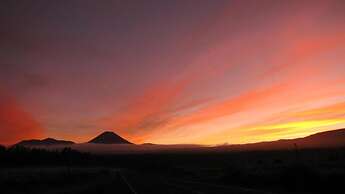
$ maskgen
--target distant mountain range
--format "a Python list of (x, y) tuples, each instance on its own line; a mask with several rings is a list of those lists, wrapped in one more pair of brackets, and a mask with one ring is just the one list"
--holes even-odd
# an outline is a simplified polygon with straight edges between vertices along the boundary
[(16, 144), (16, 145), (29, 146), (44, 146), (61, 145), (70, 145), (75, 144), (74, 142), (70, 141), (61, 140), (57, 140), (52, 138), (47, 138), (45, 139), (39, 140), (35, 139), (29, 140), (24, 140)]
[[(322, 148), (341, 147), (345, 147), (345, 129), (339, 129), (337, 130), (329, 131), (317, 133), (316, 134), (301, 138), (280, 140), (275, 141), (254, 143), (246, 144), (236, 144), (213, 147), (217, 150), (272, 150), (289, 149)], [(111, 131), (106, 131), (94, 138), (87, 143), (92, 144), (125, 144), (129, 145), (134, 144)], [(41, 146), (64, 145), (72, 145), (76, 143), (69, 141), (62, 140), (58, 140), (51, 138), (40, 140), (24, 140), (15, 145), (32, 146)], [(168, 145), (160, 145), (148, 143), (144, 143), (146, 144), (136, 145), (139, 147), (144, 146), (155, 147), (170, 146)]]
[[(88, 142), (88, 143), (101, 144), (132, 144), (132, 143), (121, 137), (113, 132), (109, 131), (106, 131), (96, 137)], [(16, 144), (16, 145), (29, 146), (44, 146), (63, 145), (69, 145), (76, 144), (72, 141), (60, 140), (58, 140), (51, 138), (48, 138), (40, 140), (36, 139), (28, 140), (24, 140)]]
[(130, 142), (118, 135), (113, 132), (109, 131), (107, 131), (99, 135), (93, 139), (88, 142), (88, 143), (105, 144), (133, 144)]

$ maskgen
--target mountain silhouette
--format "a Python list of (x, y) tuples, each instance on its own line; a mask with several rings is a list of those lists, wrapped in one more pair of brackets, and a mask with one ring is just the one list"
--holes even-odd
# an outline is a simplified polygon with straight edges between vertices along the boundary
[(222, 146), (220, 147), (242, 150), (273, 150), (284, 149), (307, 148), (324, 148), (341, 147), (345, 147), (345, 129), (339, 129), (323, 132), (321, 132), (301, 138), (291, 139), (284, 139), (275, 141), (271, 141), (255, 143), (231, 145)]
[(334, 130), (323, 132), (318, 133), (302, 138), (296, 139), (296, 142), (301, 144), (302, 145), (307, 145), (315, 147), (329, 146), (334, 147), (345, 146), (345, 129), (336, 129), (338, 130)]
[(133, 144), (130, 142), (118, 135), (113, 132), (109, 131), (106, 131), (101, 134), (88, 142), (89, 143), (106, 144)]
[(75, 144), (75, 143), (71, 141), (59, 140), (51, 138), (48, 138), (40, 140), (35, 139), (29, 140), (24, 140), (16, 144), (16, 145), (29, 146), (44, 146), (61, 145), (70, 145)]
[[(279, 150), (286, 149), (323, 148), (345, 147), (345, 127), (344, 129), (340, 129), (318, 133), (301, 138), (291, 139), (285, 139), (274, 141), (260, 142), (256, 143), (240, 144), (231, 144), (219, 146), (216, 146), (216, 149), (223, 150), (263, 150)], [(106, 131), (96, 137), (87, 143), (102, 144), (133, 144), (115, 133), (111, 131)], [(76, 143), (70, 141), (62, 140), (58, 140), (51, 138), (48, 138), (40, 140), (35, 139), (29, 140), (24, 140), (14, 145), (31, 146), (43, 146), (66, 145), (71, 145)], [(147, 146), (149, 145), (154, 147), (157, 146), (165, 146), (148, 143), (141, 144)]]

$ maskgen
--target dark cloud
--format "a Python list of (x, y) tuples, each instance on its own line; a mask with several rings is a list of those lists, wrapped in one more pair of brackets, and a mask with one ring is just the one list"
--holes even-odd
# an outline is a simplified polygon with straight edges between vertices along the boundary
[(1, 86), (5, 88), (17, 88), (21, 91), (24, 92), (29, 91), (27, 90), (32, 91), (46, 87), (51, 83), (51, 78), (49, 78), (45, 75), (41, 73), (35, 72), (34, 73), (33, 69), (29, 69), (30, 65), (6, 64), (0, 64), (0, 76)]

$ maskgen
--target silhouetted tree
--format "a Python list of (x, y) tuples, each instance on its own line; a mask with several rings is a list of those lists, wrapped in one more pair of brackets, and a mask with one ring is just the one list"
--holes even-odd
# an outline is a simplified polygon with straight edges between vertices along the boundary
[(6, 147), (2, 145), (0, 145), (0, 153), (4, 153), (6, 151)]
[[(0, 145), (0, 158), (2, 158), (3, 159), (6, 152), (6, 147), (2, 145)], [(4, 162), (0, 160), (0, 163), (2, 163)]]
[(72, 149), (68, 147), (67, 147), (63, 149), (61, 153), (66, 163), (67, 171), (67, 175), (70, 176), (71, 174), (71, 161)]

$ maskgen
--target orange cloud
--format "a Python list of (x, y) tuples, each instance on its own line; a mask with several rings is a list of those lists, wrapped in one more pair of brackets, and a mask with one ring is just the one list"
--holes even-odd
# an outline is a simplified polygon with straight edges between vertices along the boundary
[(319, 108), (312, 109), (295, 113), (292, 113), (292, 116), (301, 117), (311, 116), (326, 115), (330, 115), (328, 114), (335, 115), (339, 115), (344, 114), (345, 116), (345, 102), (340, 102), (342, 103), (338, 103), (323, 107)]
[(329, 64), (313, 63), (306, 63), (310, 60), (317, 60), (325, 54), (335, 51), (340, 48), (345, 48), (345, 25), (329, 26), (322, 28), (318, 25), (323, 25), (322, 22), (332, 10), (334, 4), (326, 1), (319, 1), (308, 7), (298, 6), (293, 15), (288, 15), (279, 25), (274, 28), (278, 30), (274, 33), (277, 37), (278, 47), (272, 54), (266, 65), (272, 65), (272, 68), (262, 74), (262, 78), (271, 77), (278, 74), (281, 76), (291, 76), (291, 74), (298, 74), (298, 72), (289, 70), (294, 70), (314, 71), (321, 68), (326, 69)]
[(105, 119), (105, 125), (115, 129), (119, 129), (121, 132), (130, 134), (135, 133), (140, 133), (139, 129), (144, 130), (147, 126), (145, 127), (146, 124), (152, 127), (159, 124), (161, 120), (166, 118), (177, 99), (190, 82), (190, 80), (184, 80), (177, 82), (166, 82), (160, 83), (153, 87), (146, 90), (142, 95), (131, 100), (127, 106), (121, 111)]
[(272, 95), (276, 94), (288, 86), (285, 84), (279, 84), (268, 88), (262, 89), (255, 89), (251, 91), (245, 93), (236, 97), (230, 98), (218, 103), (201, 109), (195, 112), (190, 115), (185, 116), (178, 121), (177, 120), (178, 125), (183, 125), (204, 122), (214, 119), (239, 112), (245, 109), (249, 108), (253, 106), (259, 106), (260, 102), (268, 98)]
[(165, 79), (146, 89), (143, 94), (130, 99), (126, 107), (114, 114), (104, 119), (101, 119), (101, 124), (108, 128), (113, 128), (125, 135), (130, 136), (132, 141), (141, 142), (154, 131), (159, 128), (168, 123), (175, 117), (174, 114), (184, 110), (198, 106), (208, 102), (203, 98), (187, 100), (188, 93), (192, 95), (191, 87), (192, 87), (216, 77), (235, 65), (228, 63), (215, 66), (214, 63), (210, 63), (208, 58), (214, 55), (223, 57), (228, 54), (224, 51), (220, 54), (215, 52), (205, 53), (205, 55), (198, 56), (190, 62), (184, 73), (182, 73), (178, 79), (174, 80)]
[(0, 93), (0, 143), (7, 145), (12, 144), (24, 139), (35, 138), (42, 137), (43, 129), (40, 125), (28, 112), (24, 111), (16, 101), (12, 98), (8, 96), (3, 93)]
[[(267, 88), (257, 88), (234, 97), (230, 97), (222, 101), (205, 106), (202, 107), (197, 110), (180, 115), (175, 117), (170, 120), (167, 124), (151, 134), (148, 138), (152, 140), (158, 140), (168, 137), (167, 141), (174, 142), (174, 134), (179, 133), (180, 130), (184, 130), (190, 126), (197, 125), (204, 123), (227, 116), (229, 116), (245, 111), (254, 107), (257, 108), (264, 105), (271, 100), (273, 96), (278, 94), (282, 91), (286, 90), (290, 86), (287, 84), (278, 84)], [(184, 129), (179, 129), (182, 127)]]
[[(272, 59), (269, 63), (273, 64), (273, 67), (263, 73), (260, 77), (263, 78), (271, 77), (277, 74), (281, 74), (287, 76), (293, 76), (297, 72), (291, 72), (290, 69), (297, 69), (302, 70), (306, 72), (310, 72), (318, 70), (323, 71), (321, 70), (327, 69), (327, 64), (322, 64), (320, 63), (316, 64), (304, 63), (307, 61), (318, 57), (323, 54), (339, 48), (345, 48), (345, 32), (341, 33), (329, 34), (325, 37), (307, 38), (301, 37), (294, 40), (292, 44), (288, 45)], [(306, 76), (303, 74), (304, 78)]]
[(199, 141), (204, 144), (213, 144), (216, 142), (243, 143), (262, 141), (268, 141), (286, 138), (293, 138), (305, 136), (315, 133), (345, 127), (345, 102), (340, 102), (331, 105), (327, 105), (316, 108), (312, 108), (305, 110), (295, 111), (297, 110), (290, 110), (283, 112), (279, 112), (271, 115), (267, 118), (258, 122), (243, 125), (239, 127), (229, 129), (200, 138)]
[[(267, 88), (260, 89), (254, 88), (236, 97), (232, 97), (217, 103), (202, 107), (195, 111), (183, 114), (170, 120), (169, 123), (156, 132), (147, 137), (151, 141), (175, 143), (184, 143), (190, 141), (207, 144), (210, 143), (232, 141), (240, 142), (251, 141), (262, 141), (263, 136), (258, 136), (263, 130), (247, 134), (244, 129), (246, 128), (277, 123), (294, 122), (302, 122), (305, 120), (310, 120), (337, 119), (342, 113), (343, 105), (339, 104), (328, 107), (323, 107), (319, 109), (310, 109), (311, 112), (323, 112), (323, 115), (301, 116), (293, 115), (296, 108), (304, 107), (308, 104), (316, 104), (323, 101), (330, 102), (330, 99), (339, 96), (344, 96), (345, 92), (344, 88), (340, 87), (331, 88), (331, 86), (343, 81), (335, 80), (322, 84), (305, 85), (300, 79), (295, 79), (295, 75), (291, 75), (285, 84), (277, 84)], [(248, 117), (243, 117), (249, 125), (238, 128), (220, 128), (243, 122), (240, 120), (232, 120), (225, 124), (219, 125), (208, 125), (210, 129), (199, 129), (195, 126), (204, 127), (203, 123), (207, 123), (220, 118), (225, 117), (230, 118), (234, 115), (241, 114), (246, 115), (246, 112), (254, 111), (255, 118)], [(306, 128), (298, 128), (302, 130), (295, 133), (295, 135), (310, 134), (311, 131), (306, 130)], [(260, 114), (267, 115), (262, 117), (260, 122), (256, 121), (254, 122)], [(278, 131), (278, 129), (266, 129), (265, 133)], [(310, 75), (318, 76), (321, 71), (314, 71)], [(299, 114), (308, 114), (301, 111)], [(293, 135), (291, 129), (289, 135)], [(182, 133), (184, 137), (180, 139)], [(231, 140), (226, 138), (231, 136)]]
[[(261, 30), (262, 26), (257, 26), (259, 31), (267, 32), (273, 36), (269, 38), (260, 36), (254, 33), (249, 36), (244, 33), (231, 33), (226, 23), (231, 16), (231, 11), (226, 12), (218, 22), (217, 29), (230, 33), (218, 38), (221, 42), (214, 41), (199, 55), (190, 57), (193, 59), (179, 81), (163, 81), (145, 91), (143, 95), (131, 100), (126, 108), (111, 116), (108, 120), (108, 126), (121, 130), (125, 134), (140, 141), (147, 139), (151, 141), (159, 141), (164, 138), (170, 142), (174, 142), (176, 133), (184, 130), (187, 138), (195, 136), (196, 130), (189, 130), (193, 126), (209, 122), (224, 117), (235, 115), (239, 113), (244, 114), (249, 111), (260, 113), (276, 112), (288, 110), (292, 107), (296, 108), (305, 104), (323, 100), (327, 101), (332, 97), (344, 96), (344, 90), (333, 82), (331, 77), (324, 73), (335, 70), (329, 67), (335, 67), (334, 63), (329, 63), (324, 55), (337, 52), (345, 46), (345, 34), (344, 28), (319, 30), (315, 29), (315, 23), (319, 23), (320, 18), (330, 10), (326, 3), (321, 3), (314, 6), (303, 7), (295, 14), (279, 15), (279, 23), (272, 22), (273, 26), (267, 26), (267, 30)], [(180, 103), (190, 96), (194, 95), (193, 86), (213, 81), (218, 79), (223, 81), (219, 83), (221, 91), (217, 101), (201, 101), (197, 99), (185, 106)], [(244, 83), (233, 84), (231, 76), (238, 78), (236, 74), (227, 70), (236, 65), (235, 71), (243, 73)], [(289, 120), (293, 116), (285, 115), (280, 115), (281, 121), (288, 122), (298, 122)], [(242, 92), (238, 95), (229, 96), (227, 89)], [(212, 129), (203, 129), (199, 133), (211, 134)], [(205, 93), (212, 93), (214, 88), (218, 88), (217, 84), (209, 92), (205, 86)], [(229, 83), (221, 79), (225, 76), (229, 77)], [(262, 39), (267, 41), (262, 46)], [(267, 122), (264, 120), (256, 125)], [(278, 130), (274, 128), (266, 131)], [(261, 67), (256, 65), (262, 63)], [(179, 109), (175, 107), (183, 107)]]
[(315, 120), (294, 121), (288, 122), (274, 123), (266, 125), (262, 125), (258, 124), (249, 126), (245, 126), (238, 128), (230, 130), (226, 132), (215, 135), (205, 137), (199, 140), (202, 144), (213, 144), (216, 142), (221, 142), (234, 143), (236, 144), (241, 143), (245, 143), (265, 141), (269, 141), (281, 139), (288, 139), (302, 137), (310, 135), (315, 133), (329, 130), (333, 129), (337, 129), (337, 126), (345, 126), (345, 117), (342, 118), (323, 119)]

